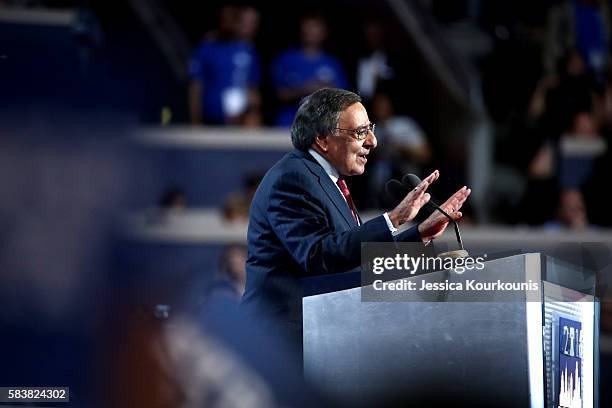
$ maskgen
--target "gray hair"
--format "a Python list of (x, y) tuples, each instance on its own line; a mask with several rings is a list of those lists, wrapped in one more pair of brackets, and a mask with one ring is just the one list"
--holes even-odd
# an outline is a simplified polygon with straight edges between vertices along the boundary
[(338, 125), (340, 113), (350, 106), (361, 101), (361, 97), (354, 93), (346, 90), (333, 88), (322, 88), (309, 95), (302, 99), (291, 128), (291, 139), (295, 148), (302, 151), (307, 151), (313, 144), (317, 135), (330, 135)]

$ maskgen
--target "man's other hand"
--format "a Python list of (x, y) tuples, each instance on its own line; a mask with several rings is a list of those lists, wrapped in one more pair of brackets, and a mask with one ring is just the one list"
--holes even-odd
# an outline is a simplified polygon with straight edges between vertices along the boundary
[[(445, 215), (438, 211), (434, 211), (431, 215), (420, 224), (418, 228), (423, 241), (426, 242), (441, 236), (450, 221)], [(461, 218), (462, 214), (459, 210), (471, 192), (471, 189), (464, 186), (450, 197), (447, 201), (440, 206), (443, 210), (449, 214), (455, 221)]]

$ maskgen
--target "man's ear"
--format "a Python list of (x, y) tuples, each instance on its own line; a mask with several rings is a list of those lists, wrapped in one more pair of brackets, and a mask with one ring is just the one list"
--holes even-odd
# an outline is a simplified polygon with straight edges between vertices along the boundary
[(328, 140), (327, 136), (322, 135), (318, 133), (315, 139), (315, 143), (323, 152), (327, 152), (328, 150)]

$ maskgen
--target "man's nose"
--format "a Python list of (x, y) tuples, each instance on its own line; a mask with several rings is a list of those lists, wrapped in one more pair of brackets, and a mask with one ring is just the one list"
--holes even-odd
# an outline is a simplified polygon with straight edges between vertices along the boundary
[(374, 133), (370, 130), (368, 133), (368, 135), (365, 140), (364, 145), (371, 148), (372, 149), (376, 148), (377, 144), (377, 139)]

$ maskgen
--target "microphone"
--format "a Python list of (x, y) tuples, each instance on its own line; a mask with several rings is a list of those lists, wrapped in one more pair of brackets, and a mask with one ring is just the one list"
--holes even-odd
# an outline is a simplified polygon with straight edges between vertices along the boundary
[(406, 185), (396, 179), (392, 179), (386, 182), (385, 188), (386, 192), (392, 199), (400, 201), (407, 195), (410, 189)]
[[(437, 255), (440, 257), (464, 257), (468, 256), (468, 252), (464, 248), (458, 224), (455, 220), (434, 201), (430, 199), (427, 204), (433, 207), (440, 212), (449, 219), (452, 223), (455, 231), (456, 239), (461, 249), (454, 251), (450, 251)], [(408, 188), (414, 188), (421, 183), (421, 179), (417, 175), (413, 174), (405, 174), (402, 179), (402, 184), (405, 186), (412, 186)], [(387, 182), (387, 187), (389, 184)]]

